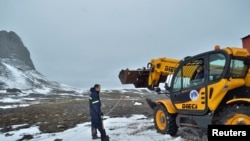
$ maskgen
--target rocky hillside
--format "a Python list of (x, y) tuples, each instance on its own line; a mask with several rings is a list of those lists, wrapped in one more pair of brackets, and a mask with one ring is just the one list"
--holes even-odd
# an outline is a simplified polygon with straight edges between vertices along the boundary
[(24, 45), (21, 39), (15, 32), (11, 31), (10, 32), (4, 31), (0, 31), (0, 56), (1, 60), (9, 60), (9, 63), (14, 63), (12, 64), (18, 65), (19, 68), (27, 70), (28, 69), (35, 70), (35, 67), (30, 57), (30, 54), (28, 50)]
[(49, 80), (37, 70), (36, 70), (35, 66), (32, 61), (29, 50), (25, 46), (20, 38), (15, 32), (11, 31), (10, 32), (4, 31), (0, 31), (0, 90), (5, 90), (9, 92), (21, 92), (26, 91), (35, 92), (42, 91), (47, 93), (52, 91), (53, 92), (65, 92), (74, 93), (75, 88)]

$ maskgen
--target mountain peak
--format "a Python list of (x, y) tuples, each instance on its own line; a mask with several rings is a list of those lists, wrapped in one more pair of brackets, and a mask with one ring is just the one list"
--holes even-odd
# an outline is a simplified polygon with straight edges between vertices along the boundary
[(37, 93), (41, 92), (46, 93), (51, 93), (68, 92), (72, 93), (76, 92), (74, 88), (70, 86), (49, 80), (43, 75), (36, 70), (32, 61), (28, 49), (24, 45), (20, 37), (16, 33), (12, 31), (8, 32), (4, 30), (0, 32), (0, 90), (6, 90), (6, 92), (10, 92), (14, 90), (18, 92), (29, 91), (28, 93)]
[[(21, 39), (16, 33), (12, 31), (8, 32), (4, 30), (2, 31), (0, 31), (0, 59), (11, 60), (12, 63), (22, 64), (20, 67), (23, 69), (30, 69), (35, 70), (35, 67), (30, 57), (30, 54), (28, 50), (24, 45)], [(22, 66), (25, 66), (25, 68), (22, 68)]]

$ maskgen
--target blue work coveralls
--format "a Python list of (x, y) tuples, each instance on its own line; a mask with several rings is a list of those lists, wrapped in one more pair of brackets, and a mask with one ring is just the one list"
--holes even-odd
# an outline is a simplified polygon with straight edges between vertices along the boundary
[(102, 117), (101, 107), (101, 103), (99, 95), (99, 91), (96, 91), (94, 87), (90, 88), (90, 93), (91, 91), (89, 98), (90, 115), (91, 117), (91, 126), (94, 128), (98, 129), (99, 133), (100, 131), (101, 136), (106, 136), (106, 134), (102, 124), (102, 120), (101, 115)]

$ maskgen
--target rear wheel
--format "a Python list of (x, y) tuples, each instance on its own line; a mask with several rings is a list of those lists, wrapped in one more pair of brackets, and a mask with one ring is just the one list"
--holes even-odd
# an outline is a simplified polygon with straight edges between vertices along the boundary
[(154, 110), (154, 121), (155, 127), (157, 131), (158, 132), (162, 134), (170, 134), (172, 136), (176, 135), (176, 134), (178, 130), (178, 128), (176, 124), (176, 114), (172, 114), (168, 113), (166, 109), (163, 105), (159, 104), (157, 104)]
[(250, 107), (245, 105), (227, 105), (219, 114), (218, 112), (215, 116), (215, 120), (216, 118), (215, 124), (230, 125), (250, 125), (250, 111), (249, 109)]

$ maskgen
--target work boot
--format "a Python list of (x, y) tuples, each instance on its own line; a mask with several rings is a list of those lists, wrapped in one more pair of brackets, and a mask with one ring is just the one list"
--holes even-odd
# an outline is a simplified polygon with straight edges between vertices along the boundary
[(100, 139), (100, 137), (96, 135), (91, 137), (93, 138), (91, 139)]
[(101, 138), (97, 136), (97, 129), (93, 127), (91, 127), (92, 137), (92, 139), (96, 139)]

